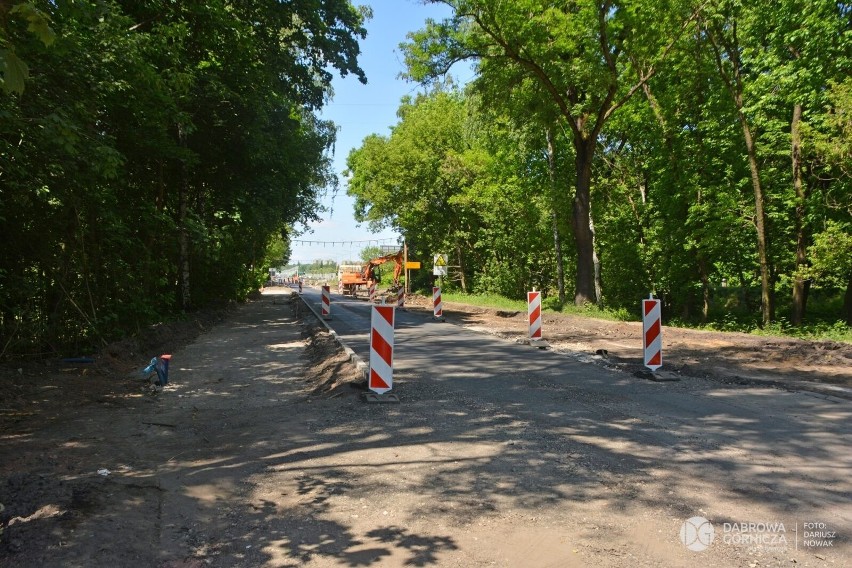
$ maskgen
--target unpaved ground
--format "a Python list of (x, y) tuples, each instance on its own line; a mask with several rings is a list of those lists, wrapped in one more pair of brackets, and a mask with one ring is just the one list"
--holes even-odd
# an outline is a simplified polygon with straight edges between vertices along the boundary
[[(363, 405), (350, 385), (360, 377), (328, 337), (283, 296), (266, 296), (232, 312), (220, 326), (198, 321), (199, 339), (175, 351), (170, 386), (156, 394), (130, 373), (166, 347), (147, 346), (133, 355), (113, 349), (94, 365), (35, 363), (3, 367), (0, 383), (0, 566), (378, 566), (689, 566), (706, 565), (669, 538), (694, 510), (666, 494), (664, 486), (650, 486), (617, 463), (598, 464), (599, 457), (488, 401), (456, 397), (448, 386), (405, 374), (396, 378), (406, 391), (406, 405)], [(665, 329), (666, 364), (682, 372), (736, 381), (750, 378), (823, 382), (850, 386), (851, 346)], [(556, 349), (628, 370), (638, 368), (637, 325), (545, 316), (545, 335)], [(511, 339), (525, 335), (525, 316), (447, 305), (448, 319)], [(843, 566), (847, 557), (830, 552), (819, 556), (789, 553), (756, 557), (729, 554), (706, 566)], [(630, 496), (658, 492), (651, 507), (632, 502)], [(175, 339), (186, 341), (190, 331), (175, 330)]]

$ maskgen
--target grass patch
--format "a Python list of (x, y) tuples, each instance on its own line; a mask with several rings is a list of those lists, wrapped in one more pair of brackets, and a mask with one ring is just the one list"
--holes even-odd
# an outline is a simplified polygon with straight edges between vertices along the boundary
[[(612, 321), (624, 321), (637, 320), (637, 316), (633, 316), (625, 309), (612, 309), (600, 308), (594, 305), (577, 306), (572, 303), (560, 304), (557, 298), (544, 298), (542, 302), (542, 308), (544, 312), (559, 313)], [(508, 311), (527, 312), (527, 302), (523, 300), (513, 300), (494, 294), (476, 294), (446, 293), (442, 292), (443, 300), (451, 302)]]
[[(666, 321), (666, 326), (727, 332), (739, 332), (765, 336), (792, 337), (808, 340), (823, 340), (852, 343), (852, 329), (841, 321), (816, 320), (801, 326), (793, 326), (784, 317), (762, 328), (754, 316), (729, 312), (720, 315), (714, 320), (703, 325), (672, 318)], [(543, 298), (542, 307), (544, 312), (558, 313), (611, 321), (639, 321), (639, 315), (631, 313), (626, 308), (600, 308), (594, 305), (577, 306), (572, 303), (559, 304), (557, 297)], [(522, 300), (513, 300), (494, 294), (465, 294), (453, 292), (449, 293), (443, 292), (444, 301), (506, 311), (527, 312), (527, 303)]]
[(481, 307), (510, 311), (521, 311), (525, 312), (527, 309), (527, 302), (520, 300), (513, 300), (494, 294), (473, 294), (451, 293), (442, 292), (443, 301), (453, 302)]

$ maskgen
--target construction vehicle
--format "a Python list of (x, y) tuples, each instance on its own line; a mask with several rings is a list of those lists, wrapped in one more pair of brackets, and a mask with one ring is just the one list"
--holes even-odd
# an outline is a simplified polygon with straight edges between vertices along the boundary
[(338, 276), (343, 295), (357, 296), (358, 289), (362, 286), (368, 286), (379, 283), (379, 278), (375, 271), (376, 267), (391, 261), (395, 262), (393, 281), (393, 287), (398, 288), (401, 275), (403, 271), (403, 254), (401, 250), (396, 253), (390, 254), (370, 259), (365, 265), (345, 264), (339, 265)]
[(338, 270), (338, 280), (340, 289), (344, 295), (357, 296), (358, 288), (367, 284), (366, 280), (363, 276), (363, 267), (359, 264), (340, 264)]

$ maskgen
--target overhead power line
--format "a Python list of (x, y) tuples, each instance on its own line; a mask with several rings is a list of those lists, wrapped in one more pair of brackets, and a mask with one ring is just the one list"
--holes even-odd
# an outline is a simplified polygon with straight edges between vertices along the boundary
[(354, 240), (332, 241), (305, 240), (297, 239), (291, 241), (292, 244), (298, 244), (308, 246), (314, 245), (331, 246), (350, 246), (358, 244), (363, 244), (365, 243), (370, 244), (374, 243), (378, 245), (387, 242), (397, 242), (397, 238), (393, 237), (391, 238), (372, 239), (364, 240)]

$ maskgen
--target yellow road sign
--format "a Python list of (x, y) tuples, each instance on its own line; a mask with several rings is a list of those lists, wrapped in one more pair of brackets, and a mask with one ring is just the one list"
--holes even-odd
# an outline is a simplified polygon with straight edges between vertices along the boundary
[(421, 262), (417, 261), (410, 261), (406, 263), (406, 269), (410, 270), (417, 269), (421, 269)]
[(447, 271), (448, 255), (444, 254), (434, 254), (433, 271), (433, 275), (438, 276), (447, 276)]

